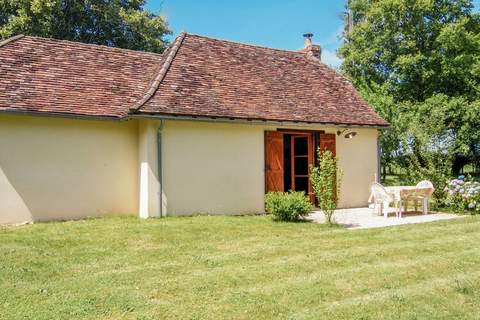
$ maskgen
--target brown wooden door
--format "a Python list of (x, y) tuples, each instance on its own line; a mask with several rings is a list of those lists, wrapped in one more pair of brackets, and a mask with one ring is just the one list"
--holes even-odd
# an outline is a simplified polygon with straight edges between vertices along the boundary
[(276, 191), (283, 192), (284, 190), (284, 156), (283, 133), (275, 131), (266, 131), (265, 134), (265, 192), (272, 192)]
[(309, 175), (310, 166), (314, 164), (313, 149), (313, 138), (312, 134), (300, 134), (296, 135), (292, 135), (291, 142), (291, 172), (292, 190), (297, 191), (305, 191), (313, 203), (315, 198)]

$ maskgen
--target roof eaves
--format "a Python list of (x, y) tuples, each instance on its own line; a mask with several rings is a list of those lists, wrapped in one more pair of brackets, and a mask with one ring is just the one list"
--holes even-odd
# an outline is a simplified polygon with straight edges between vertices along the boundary
[(135, 118), (142, 118), (180, 120), (188, 120), (214, 122), (226, 122), (231, 123), (231, 122), (254, 123), (264, 123), (292, 125), (298, 124), (305, 125), (317, 125), (339, 127), (366, 128), (387, 129), (390, 127), (390, 123), (376, 123), (354, 122), (342, 122), (320, 121), (313, 121), (281, 119), (256, 118), (250, 117), (239, 117), (195, 115), (179, 114), (155, 113), (140, 113), (136, 114), (132, 114), (128, 117)]
[(24, 35), (22, 34), (14, 36), (13, 36), (4, 40), (0, 42), (0, 47), (2, 47), (8, 44), (9, 43), (17, 40), (24, 37)]
[(142, 98), (133, 105), (130, 109), (131, 112), (136, 112), (154, 95), (163, 79), (164, 79), (170, 66), (176, 55), (183, 41), (186, 36), (186, 32), (182, 32), (175, 40), (170, 49), (162, 66), (160, 70), (151, 84), (149, 89)]
[(51, 117), (71, 119), (90, 120), (110, 120), (117, 121), (128, 120), (127, 116), (102, 115), (94, 115), (80, 114), (64, 112), (40, 111), (19, 110), (9, 109), (4, 110), (0, 110), (0, 114), (5, 114), (29, 116), (36, 116)]

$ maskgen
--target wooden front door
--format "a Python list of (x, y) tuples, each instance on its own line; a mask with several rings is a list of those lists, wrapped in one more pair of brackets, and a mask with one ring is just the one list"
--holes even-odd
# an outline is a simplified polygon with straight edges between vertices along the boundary
[(284, 192), (284, 152), (283, 133), (275, 131), (266, 131), (265, 134), (265, 192)]
[(321, 150), (326, 149), (331, 150), (335, 155), (335, 135), (303, 131), (290, 131), (265, 131), (265, 192), (282, 192), (290, 190), (299, 191), (304, 191), (309, 197), (313, 204), (315, 201), (315, 195), (309, 177), (309, 167), (315, 164), (315, 150), (317, 143)]
[(316, 199), (315, 198), (309, 175), (309, 168), (314, 164), (313, 149), (313, 138), (312, 134), (294, 134), (291, 139), (290, 155), (291, 161), (291, 178), (292, 190), (297, 191), (304, 191), (306, 195), (308, 195), (312, 202)]

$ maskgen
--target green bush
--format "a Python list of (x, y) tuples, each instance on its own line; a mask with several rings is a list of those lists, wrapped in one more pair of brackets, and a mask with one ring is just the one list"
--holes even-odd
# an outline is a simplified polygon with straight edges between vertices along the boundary
[(443, 154), (427, 152), (423, 152), (420, 157), (413, 154), (409, 155), (406, 159), (406, 163), (407, 167), (404, 175), (401, 179), (401, 184), (414, 185), (423, 180), (427, 180), (431, 181), (435, 189), (433, 196), (432, 208), (435, 210), (445, 207), (447, 199), (446, 187), (451, 170), (451, 157), (447, 154)]
[(312, 209), (312, 207), (308, 197), (306, 196), (304, 192), (270, 192), (266, 194), (265, 201), (266, 212), (272, 215), (275, 220), (288, 221), (296, 221), (308, 214)]

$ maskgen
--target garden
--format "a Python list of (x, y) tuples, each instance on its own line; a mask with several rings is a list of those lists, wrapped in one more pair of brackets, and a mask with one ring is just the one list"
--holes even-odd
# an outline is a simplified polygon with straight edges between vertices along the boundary
[(381, 182), (385, 185), (413, 185), (422, 180), (430, 180), (435, 188), (432, 205), (434, 210), (469, 214), (478, 212), (478, 197), (477, 188), (480, 175), (480, 106), (478, 60), (480, 49), (480, 19), (472, 1), (413, 1), (411, 5), (404, 1), (382, 1), (352, 0), (347, 3), (352, 23), (345, 33), (346, 40), (339, 51), (344, 60), (340, 69), (352, 82), (362, 96), (390, 125), (389, 130), (382, 130), (379, 139), (381, 162)]
[[(454, 179), (446, 179), (447, 174), (437, 171), (431, 175), (423, 176), (423, 179), (436, 181), (435, 189), (427, 201), (432, 202), (432, 207), (438, 212), (462, 214), (480, 214), (480, 182), (473, 179), (471, 175), (461, 175)], [(310, 167), (310, 179), (316, 198), (316, 203), (325, 216), (325, 220), (329, 226), (334, 224), (334, 214), (341, 196), (341, 183), (343, 174), (337, 164), (339, 160), (330, 151), (317, 149), (318, 165)], [(265, 211), (272, 216), (274, 220), (287, 221), (297, 221), (304, 220), (307, 215), (312, 212), (313, 206), (308, 196), (302, 191), (291, 191), (287, 192), (269, 192), (265, 198)], [(419, 178), (415, 174), (412, 179)]]

